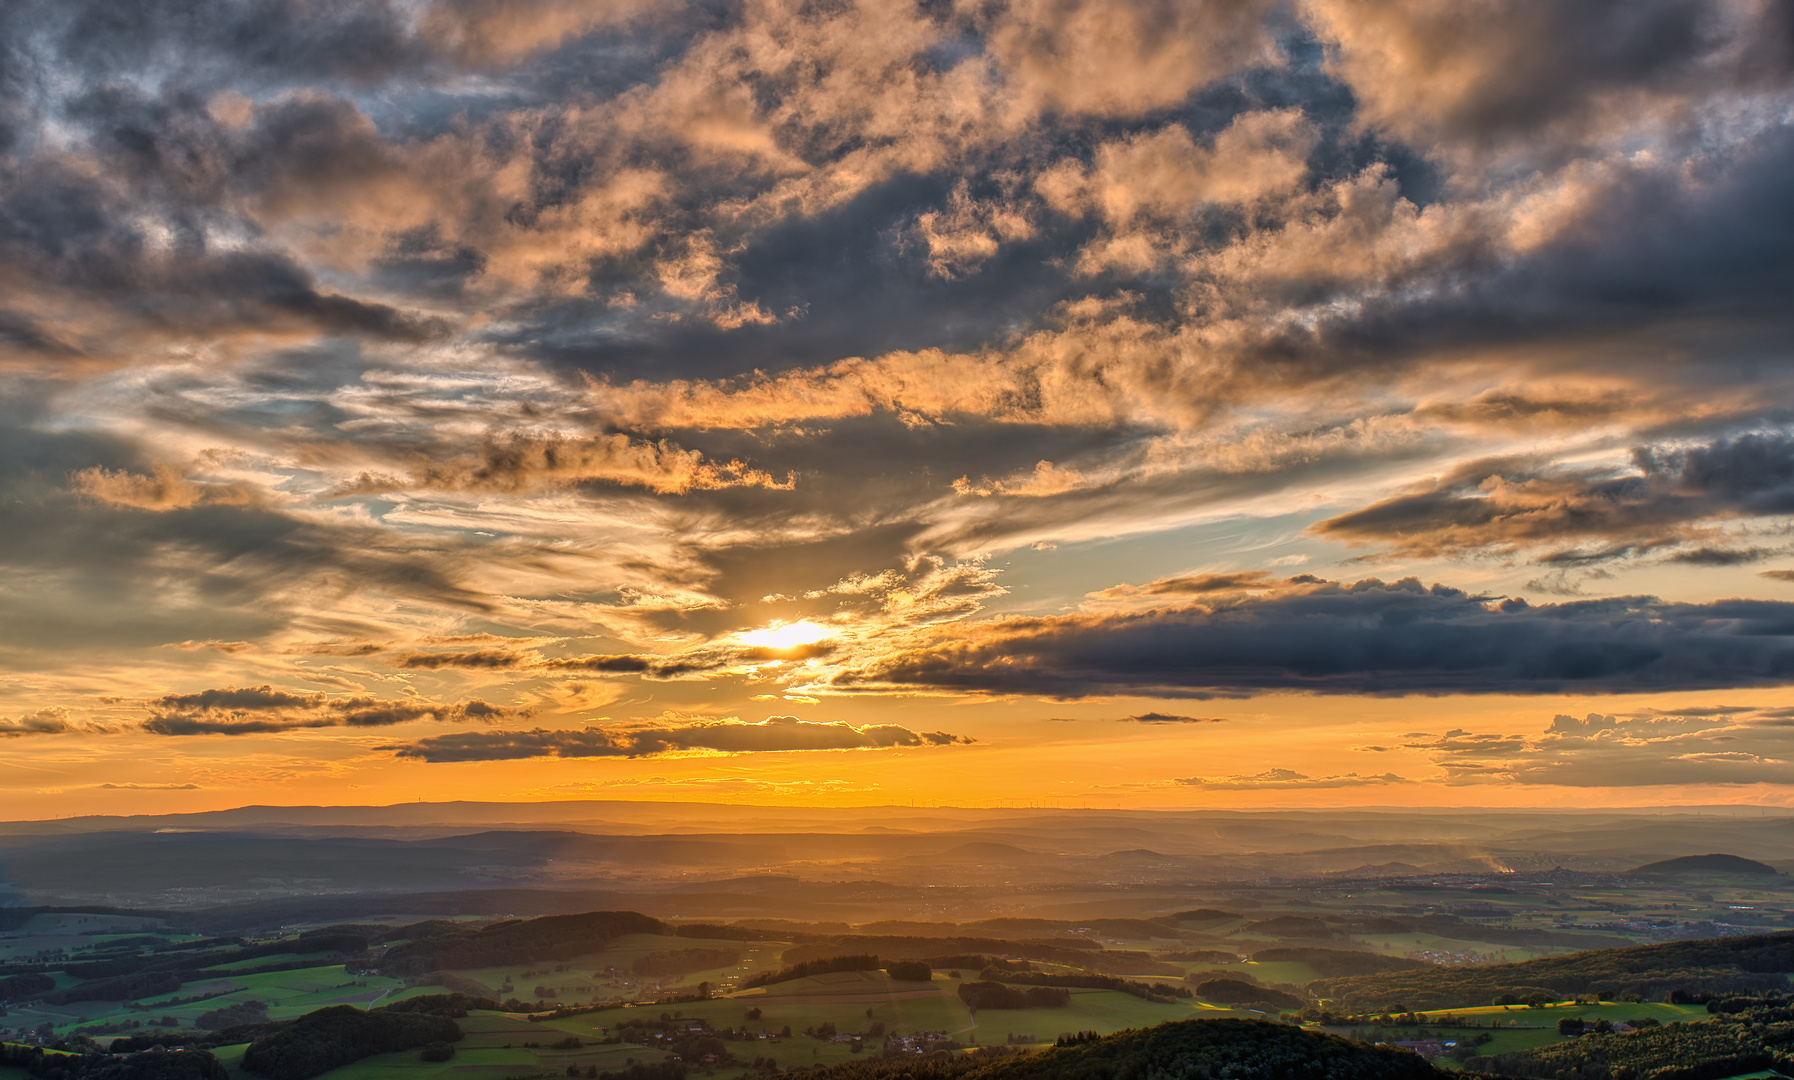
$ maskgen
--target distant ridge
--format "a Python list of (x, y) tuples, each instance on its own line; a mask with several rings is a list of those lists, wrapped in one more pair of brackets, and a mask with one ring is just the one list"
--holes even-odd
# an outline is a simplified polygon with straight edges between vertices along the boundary
[(1629, 870), (1628, 874), (1643, 875), (1724, 874), (1776, 877), (1779, 873), (1771, 866), (1744, 857), (1720, 853), (1710, 853), (1704, 855), (1679, 857), (1655, 862)]

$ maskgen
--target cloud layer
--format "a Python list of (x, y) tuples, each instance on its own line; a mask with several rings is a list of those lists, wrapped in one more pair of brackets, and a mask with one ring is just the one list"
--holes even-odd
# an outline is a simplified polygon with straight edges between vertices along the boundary
[(868, 672), (843, 675), (846, 684), (877, 683), (1005, 693), (1032, 692), (1067, 698), (1121, 693), (1181, 697), (1237, 696), (1283, 690), (1344, 694), (1528, 694), (1779, 685), (1794, 682), (1794, 603), (1755, 601), (1677, 604), (1650, 597), (1622, 597), (1554, 604), (1473, 595), (1449, 586), (1369, 579), (1346, 585), (1305, 575), (1248, 591), (1213, 593), (1140, 611), (1015, 619), (956, 626), (941, 640), (877, 662)]
[[(999, 723), (885, 723), (898, 699), (1139, 698), (1106, 706), (1118, 738), (1225, 741), (1256, 722), (1230, 708), (1225, 726), (1176, 701), (1280, 694), (1634, 694), (1787, 685), (1794, 544), (1794, 314), (1794, 16), (1768, 0), (1226, 0), (1003, 0), (993, 3), (382, 0), (339, 6), (296, 0), (23, 0), (0, 8), (0, 714), (0, 737), (45, 761), (82, 739), (268, 753), (305, 740), (347, 759), (400, 725), (379, 763), (904, 748), (965, 739), (1024, 753)], [(1775, 753), (1711, 747), (1660, 760), (1602, 734), (1637, 777), (1768, 775)], [(1289, 773), (1228, 763), (1185, 793), (1375, 787), (1387, 779), (1290, 762)], [(789, 708), (798, 720), (665, 722)], [(1504, 784), (1581, 772), (1493, 769)]]
[(551, 757), (578, 758), (637, 758), (689, 751), (708, 751), (737, 754), (939, 746), (969, 743), (972, 739), (943, 732), (916, 732), (898, 725), (869, 725), (857, 728), (842, 722), (806, 722), (792, 716), (773, 716), (757, 722), (726, 720), (622, 731), (591, 728), (580, 730), (529, 730), (453, 733), (386, 747), (400, 757), (429, 762), (459, 762)]

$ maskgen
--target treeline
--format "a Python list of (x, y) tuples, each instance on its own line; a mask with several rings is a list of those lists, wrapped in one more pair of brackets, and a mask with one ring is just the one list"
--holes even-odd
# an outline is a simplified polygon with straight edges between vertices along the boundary
[[(298, 1020), (247, 1022), (215, 1030), (197, 1030), (135, 1033), (113, 1039), (108, 1049), (114, 1054), (138, 1052), (156, 1047), (212, 1049), (249, 1043), (271, 1036), (296, 1024)], [(499, 1010), (502, 1006), (497, 1001), (458, 994), (417, 996), (374, 1009), (374, 1013), (397, 1014), (425, 1014), (450, 1018), (465, 1017), (470, 1010)]]
[(1170, 1003), (1179, 998), (1187, 999), (1193, 996), (1188, 988), (1162, 983), (1146, 983), (1093, 973), (1055, 974), (1013, 970), (1006, 966), (989, 966), (980, 972), (980, 979), (999, 981), (1015, 984), (1052, 987), (1096, 989), (1120, 991), (1153, 1002)]
[(1159, 958), (1166, 960), (1199, 963), (1238, 963), (1241, 959), (1235, 952), (1207, 949), (1198, 949), (1158, 953)]
[(37, 998), (55, 989), (56, 981), (51, 975), (33, 972), (7, 976), (0, 979), (0, 1002), (19, 1002)]
[(380, 961), (381, 972), (398, 977), (421, 975), (441, 969), (465, 969), (519, 963), (566, 960), (602, 950), (618, 937), (630, 934), (670, 934), (672, 929), (657, 919), (634, 912), (595, 912), (573, 915), (558, 915), (526, 920), (513, 920), (476, 928), (445, 922), (419, 937), (391, 947)]
[(1224, 1019), (1174, 1022), (997, 1062), (968, 1073), (975, 1080), (1106, 1080), (1110, 1078), (1209, 1077), (1237, 1080), (1443, 1080), (1447, 1076), (1414, 1054), (1388, 1047), (1374, 1047), (1273, 1022)]
[(369, 945), (366, 937), (329, 928), (273, 942), (193, 952), (155, 952), (68, 964), (60, 969), (83, 982), (56, 991), (53, 978), (41, 973), (21, 973), (0, 979), (0, 1000), (19, 1000), (35, 996), (51, 1004), (64, 1005), (89, 1001), (133, 1000), (177, 991), (187, 982), (223, 974), (244, 974), (241, 969), (229, 973), (216, 970), (226, 965), (287, 954), (306, 954), (313, 959), (270, 964), (267, 970), (316, 964), (318, 955), (341, 957), (365, 953)]
[(996, 982), (976, 981), (963, 983), (958, 987), (957, 995), (970, 1010), (1004, 1010), (1067, 1007), (1070, 1002), (1070, 991), (1064, 988), (1044, 986), (1030, 986), (1025, 989), (1016, 989)]
[(318, 963), (318, 956), (354, 956), (368, 952), (368, 937), (329, 928), (259, 945), (243, 945), (190, 953), (149, 953), (67, 964), (62, 970), (82, 983), (57, 991), (56, 980), (50, 980), (50, 987), (43, 987), (44, 974), (20, 974), (6, 977), (7, 986), (20, 979), (19, 987), (39, 987), (38, 994), (51, 1005), (73, 1005), (82, 1001), (128, 1001), (175, 992), (189, 982), (229, 974), (247, 974), (241, 969), (229, 972), (219, 971), (223, 966), (292, 953), (305, 954), (310, 960), (279, 962), (250, 971), (274, 971)]
[(1675, 990), (1707, 994), (1757, 994), (1786, 987), (1785, 973), (1794, 972), (1794, 934), (1786, 932), (1591, 951), (1498, 965), (1429, 968), (1421, 970), (1317, 980), (1304, 988), (1314, 996), (1329, 999), (1336, 1011), (1376, 1013), (1399, 1004), (1405, 1009), (1457, 1008), (1488, 1004), (1505, 995), (1522, 1001), (1542, 990), (1562, 998), (1591, 992), (1607, 1000), (1663, 997)]
[(742, 983), (742, 989), (754, 988), (827, 973), (854, 971), (877, 970), (883, 966), (878, 956), (869, 954), (856, 954), (839, 956), (822, 957), (793, 964), (780, 970), (756, 974)]
[(228, 1072), (214, 1055), (201, 1049), (174, 1053), (158, 1050), (123, 1055), (52, 1053), (41, 1048), (12, 1044), (0, 1044), (0, 1065), (21, 1069), (35, 1080), (228, 1080)]
[(272, 1080), (308, 1080), (325, 1072), (376, 1054), (421, 1048), (432, 1042), (452, 1043), (463, 1037), (460, 1027), (448, 1017), (424, 1013), (383, 1010), (363, 1011), (347, 1004), (309, 1012), (281, 1030), (251, 1042), (243, 1054), (243, 1068)]
[(44, 994), (42, 1000), (50, 1004), (61, 1005), (90, 1001), (115, 1001), (130, 1000), (175, 992), (185, 984), (180, 974), (165, 971), (161, 972), (148, 972), (116, 978), (94, 980)]
[(1710, 1080), (1763, 1070), (1786, 1072), (1794, 1070), (1794, 1007), (1778, 995), (1768, 998), (1711, 1003), (1716, 1019), (1699, 1023), (1676, 1022), (1627, 1034), (1591, 1033), (1528, 1051), (1467, 1059), (1464, 1067), (1469, 1071), (1554, 1080)]
[(1339, 950), (1315, 947), (1279, 947), (1260, 950), (1250, 955), (1254, 962), (1294, 962), (1307, 964), (1321, 978), (1355, 976), (1430, 969), (1437, 966), (1421, 961), (1366, 952)]
[(1430, 934), (1450, 939), (1516, 946), (1571, 948), (1612, 948), (1613, 938), (1595, 933), (1495, 926), (1464, 919), (1453, 915), (1435, 914), (1397, 919), (1384, 917), (1348, 923), (1346, 928), (1355, 933), (1391, 933)]
[(1213, 979), (1198, 983), (1195, 988), (1195, 996), (1209, 1002), (1232, 1005), (1250, 1005), (1259, 1004), (1282, 1010), (1302, 1008), (1308, 1002), (1292, 994), (1237, 979)]
[(1108, 974), (1182, 976), (1182, 969), (1139, 951), (1094, 949), (1079, 941), (1077, 948), (1065, 943), (962, 937), (920, 937), (861, 935), (844, 935), (825, 941), (798, 945), (785, 951), (781, 958), (788, 965), (822, 957), (850, 953), (874, 953), (888, 959), (921, 959), (957, 955), (1006, 956), (1064, 964)]
[(148, 972), (174, 972), (188, 979), (199, 977), (211, 968), (284, 954), (321, 954), (359, 955), (367, 951), (368, 941), (366, 935), (342, 932), (333, 927), (304, 933), (297, 936), (256, 945), (243, 945), (178, 956), (163, 952), (126, 957), (118, 957), (66, 965), (62, 970), (73, 977), (86, 980), (118, 978)]
[(749, 942), (764, 941), (791, 940), (789, 938), (768, 931), (720, 924), (700, 923), (676, 925), (670, 931), (674, 936), (698, 939), (728, 940)]
[(740, 961), (742, 955), (738, 950), (707, 948), (690, 948), (650, 953), (637, 958), (630, 966), (635, 975), (648, 977), (681, 976), (694, 972), (733, 966)]

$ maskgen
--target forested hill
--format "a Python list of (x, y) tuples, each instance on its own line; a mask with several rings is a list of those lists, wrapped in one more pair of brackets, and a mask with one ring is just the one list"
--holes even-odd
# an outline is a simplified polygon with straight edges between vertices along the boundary
[(1628, 997), (1656, 998), (1681, 990), (1690, 994), (1743, 994), (1785, 989), (1794, 967), (1794, 932), (1775, 933), (1590, 951), (1507, 964), (1440, 968), (1325, 979), (1310, 983), (1304, 989), (1340, 1012), (1459, 1008), (1492, 1004), (1504, 996), (1521, 1002), (1536, 994), (1553, 998), (1593, 992), (1608, 1001)]
[(671, 934), (677, 931), (658, 920), (635, 912), (593, 912), (576, 915), (550, 916), (527, 920), (514, 920), (476, 928), (441, 920), (414, 926), (415, 937), (388, 950), (379, 962), (383, 973), (398, 976), (420, 975), (439, 970), (482, 967), (505, 963), (562, 960), (600, 951), (618, 937), (629, 934)]
[(806, 1080), (1196, 1080), (1220, 1076), (1235, 1080), (1444, 1080), (1453, 1075), (1439, 1070), (1409, 1051), (1362, 1044), (1288, 1025), (1261, 1021), (1220, 1019), (1173, 1022), (1074, 1043), (1037, 1053), (989, 1059), (964, 1055), (939, 1061), (875, 1060), (805, 1072)]
[(1772, 866), (1753, 860), (1729, 854), (1713, 853), (1704, 855), (1679, 857), (1652, 863), (1638, 867), (1628, 872), (1633, 875), (1694, 875), (1719, 874), (1747, 875), (1761, 877), (1775, 877), (1779, 874)]

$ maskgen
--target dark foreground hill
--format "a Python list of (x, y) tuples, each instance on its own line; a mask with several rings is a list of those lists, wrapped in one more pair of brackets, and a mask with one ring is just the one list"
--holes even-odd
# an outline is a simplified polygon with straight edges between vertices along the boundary
[(1231, 1019), (1174, 1022), (1061, 1046), (1042, 1052), (989, 1060), (975, 1055), (936, 1061), (891, 1060), (849, 1064), (804, 1073), (808, 1080), (1208, 1080), (1442, 1080), (1449, 1076), (1411, 1052), (1362, 1044), (1284, 1024)]
[(1730, 854), (1711, 853), (1703, 855), (1678, 857), (1651, 863), (1628, 871), (1631, 875), (1680, 876), (1696, 876), (1714, 874), (1774, 877), (1779, 875), (1773, 867), (1757, 861)]

